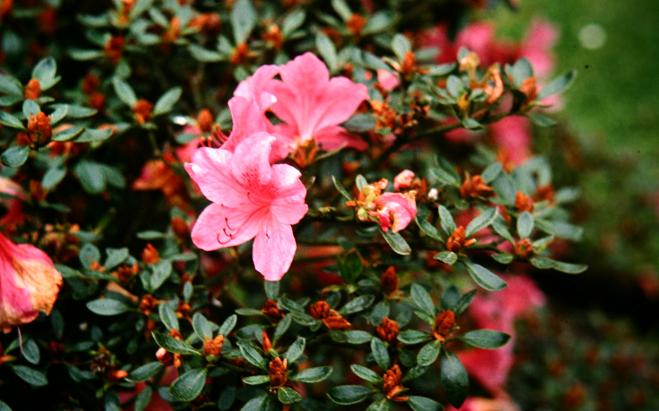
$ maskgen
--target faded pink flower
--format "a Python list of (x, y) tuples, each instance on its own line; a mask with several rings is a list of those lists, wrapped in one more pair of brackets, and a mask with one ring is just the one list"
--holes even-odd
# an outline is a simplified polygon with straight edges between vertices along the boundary
[[(457, 411), (515, 411), (519, 411), (519, 406), (513, 402), (510, 398), (505, 397), (493, 398), (494, 399), (475, 397), (471, 397), (466, 399), (462, 406)], [(444, 410), (449, 411), (456, 411), (456, 408), (449, 406)]]
[(55, 268), (52, 261), (44, 252), (29, 244), (16, 244), (0, 233), (0, 329), (8, 329), (14, 326), (31, 322), (37, 317), (40, 311), (50, 314), (62, 283), (62, 278), (60, 274)]
[(499, 149), (505, 163), (510, 163), (515, 166), (522, 165), (531, 155), (531, 129), (528, 118), (521, 116), (508, 116), (494, 123), (489, 126), (489, 131), (494, 143)]
[(554, 61), (552, 50), (559, 36), (557, 29), (551, 23), (537, 19), (531, 23), (525, 38), (520, 48), (520, 56), (526, 58), (532, 65), (536, 76), (542, 78), (548, 76), (553, 69)]
[(405, 169), (395, 176), (394, 181), (394, 190), (398, 191), (409, 188), (412, 184), (415, 177), (415, 173), (409, 169)]
[(386, 232), (390, 229), (394, 232), (398, 232), (406, 228), (416, 215), (416, 204), (413, 192), (411, 195), (398, 193), (384, 193), (374, 201), (377, 210), (373, 212), (377, 217), (381, 229)]
[(398, 77), (397, 73), (392, 72), (388, 70), (383, 69), (379, 69), (376, 71), (377, 75), (377, 82), (380, 87), (385, 91), (390, 91), (396, 88), (400, 83), (399, 77)]
[(308, 210), (305, 200), (306, 190), (300, 179), (300, 172), (290, 165), (280, 164), (271, 165), (269, 159), (274, 138), (266, 133), (256, 133), (239, 143), (232, 152), (225, 149), (199, 148), (193, 156), (192, 162), (185, 165), (186, 170), (199, 187), (204, 196), (213, 202), (200, 215), (192, 230), (192, 240), (197, 247), (207, 251), (239, 245), (253, 239), (253, 260), (256, 268), (266, 280), (275, 281), (280, 279), (290, 267), (296, 250), (296, 244), (291, 226), (301, 220)]
[(351, 147), (363, 151), (367, 146), (365, 142), (347, 132), (340, 124), (349, 119), (363, 101), (368, 98), (367, 87), (342, 76), (330, 78), (326, 65), (312, 53), (308, 52), (279, 67), (281, 81), (277, 80), (269, 84), (271, 94), (276, 98), (276, 102), (272, 105), (271, 110), (283, 123), (275, 126), (277, 138), (283, 141), (291, 151), (297, 146), (313, 139), (324, 150), (334, 150), (343, 147)]

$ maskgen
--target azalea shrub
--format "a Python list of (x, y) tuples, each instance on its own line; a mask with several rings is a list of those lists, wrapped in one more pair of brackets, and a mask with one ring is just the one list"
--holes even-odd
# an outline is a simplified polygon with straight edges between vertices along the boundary
[[(560, 96), (575, 78), (574, 71), (552, 77), (552, 49), (557, 33), (547, 21), (532, 21), (523, 42), (500, 40), (488, 23), (469, 20), (487, 7), (480, 1), (183, 1), (123, 0), (110, 3), (59, 1), (14, 3), (0, 0), (2, 72), (0, 76), (0, 203), (0, 328), (0, 409), (213, 409), (228, 410), (351, 409), (475, 410), (516, 408), (505, 386), (514, 361), (516, 322), (545, 305), (545, 295), (526, 274), (532, 269), (548, 276), (582, 273), (583, 261), (564, 261), (566, 244), (579, 239), (583, 231), (571, 222), (569, 205), (577, 191), (553, 185), (551, 166), (531, 144), (532, 128), (551, 126)], [(487, 6), (515, 8), (517, 3), (500, 1)]]

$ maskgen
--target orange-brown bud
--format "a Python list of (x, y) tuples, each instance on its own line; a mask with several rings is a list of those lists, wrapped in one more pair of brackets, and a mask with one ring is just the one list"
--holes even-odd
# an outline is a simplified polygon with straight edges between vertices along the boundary
[(555, 199), (555, 191), (551, 184), (543, 186), (537, 188), (536, 197), (537, 199), (546, 201), (550, 203), (553, 203)]
[(537, 83), (535, 77), (530, 77), (525, 79), (520, 87), (520, 91), (525, 94), (527, 102), (535, 100), (538, 94)]
[(518, 211), (522, 212), (526, 211), (527, 212), (533, 212), (534, 208), (534, 203), (533, 199), (529, 196), (522, 192), (516, 192), (515, 197), (515, 206)]
[(133, 276), (135, 276), (139, 271), (139, 267), (137, 263), (134, 263), (132, 266), (124, 265), (119, 266), (113, 274), (122, 282), (127, 282), (131, 280)]
[(139, 306), (140, 311), (145, 315), (150, 315), (155, 307), (158, 305), (158, 301), (154, 296), (147, 294), (148, 295), (144, 295), (140, 301)]
[(388, 295), (392, 295), (398, 291), (400, 281), (394, 266), (389, 266), (382, 275), (380, 279), (381, 285), (384, 293)]
[(24, 92), (24, 98), (26, 99), (35, 100), (39, 98), (41, 94), (41, 88), (40, 83), (37, 79), (33, 79), (29, 80), (29, 81), (25, 87)]
[(324, 324), (328, 329), (333, 330), (346, 330), (351, 328), (351, 323), (340, 315), (337, 311), (331, 310), (330, 316), (329, 316), (322, 320)]
[(331, 310), (331, 306), (327, 302), (323, 300), (319, 300), (311, 305), (309, 308), (309, 313), (313, 318), (318, 319), (323, 319), (329, 316)]
[(13, 5), (13, 0), (0, 0), (0, 20), (1, 20), (11, 12)]
[(488, 186), (480, 175), (474, 175), (476, 176), (467, 177), (462, 184), (459, 190), (462, 197), (488, 197), (494, 195), (494, 191), (492, 187)]
[(116, 36), (108, 39), (104, 46), (104, 51), (106, 56), (111, 62), (115, 64), (119, 62), (122, 56), (123, 50), (125, 45), (125, 41), (124, 37), (120, 36)]
[(249, 47), (246, 43), (239, 43), (235, 48), (233, 52), (230, 57), (230, 62), (235, 65), (245, 62), (248, 57), (250, 52)]
[(164, 43), (174, 43), (178, 39), (180, 35), (181, 29), (180, 19), (176, 16), (175, 16), (170, 20), (170, 24), (166, 31), (162, 34), (162, 39)]
[(29, 189), (31, 198), (38, 202), (45, 200), (47, 192), (42, 185), (40, 181), (34, 180), (30, 180), (29, 185)]
[(528, 238), (523, 238), (525, 239), (518, 240), (515, 245), (514, 251), (515, 255), (523, 259), (528, 258), (533, 252), (533, 246), (531, 242)]
[(272, 343), (268, 335), (267, 331), (264, 328), (262, 331), (262, 348), (265, 353), (268, 353), (272, 348)]
[(392, 367), (387, 370), (383, 376), (383, 390), (387, 399), (404, 401), (406, 398), (395, 398), (402, 392), (406, 390), (402, 385), (402, 379), (403, 375), (399, 365), (395, 363)]
[(437, 315), (435, 319), (435, 323), (433, 329), (433, 335), (438, 341), (443, 342), (449, 337), (456, 326), (456, 318), (455, 313), (451, 310), (443, 310)]
[(118, 381), (128, 376), (128, 372), (124, 370), (115, 370), (111, 372), (110, 371), (109, 379), (112, 381)]
[(408, 51), (405, 55), (400, 65), (400, 72), (404, 75), (408, 75), (414, 73), (417, 69), (416, 62), (416, 58), (414, 52)]
[(382, 321), (378, 327), (376, 327), (376, 332), (379, 337), (383, 340), (387, 342), (391, 343), (395, 341), (399, 333), (399, 327), (396, 321), (391, 319), (385, 316)]
[(269, 364), (268, 369), (270, 381), (272, 387), (281, 387), (285, 385), (287, 381), (287, 360), (279, 357), (275, 357)]
[(157, 249), (150, 243), (143, 249), (141, 257), (144, 263), (149, 265), (153, 264), (157, 264), (160, 260), (160, 255)]
[(49, 141), (52, 136), (52, 130), (50, 118), (44, 112), (40, 112), (29, 116), (27, 128), (30, 136), (31, 141), (40, 144), (40, 145), (45, 144)]
[(199, 129), (202, 133), (208, 133), (212, 130), (214, 123), (214, 119), (212, 113), (207, 109), (203, 109), (198, 113), (197, 120), (197, 125)]
[(458, 226), (450, 236), (447, 240), (446, 245), (447, 250), (454, 252), (459, 252), (462, 248), (470, 246), (476, 243), (477, 239), (467, 239), (466, 235), (465, 226)]
[(86, 94), (90, 94), (96, 90), (101, 85), (101, 81), (98, 76), (89, 72), (83, 79), (81, 87), (82, 87), (82, 91)]
[(280, 309), (276, 301), (271, 299), (267, 299), (264, 304), (261, 310), (263, 314), (271, 318), (276, 319), (283, 317), (283, 314)]
[(172, 230), (177, 237), (182, 238), (187, 238), (190, 233), (190, 230), (187, 223), (183, 218), (177, 216), (172, 219), (170, 223)]
[(350, 16), (350, 17), (346, 23), (349, 32), (354, 36), (360, 36), (363, 29), (367, 22), (366, 18), (359, 14), (355, 13)]
[(268, 27), (266, 32), (262, 36), (264, 41), (269, 44), (276, 49), (280, 49), (283, 44), (283, 35), (278, 25), (274, 24), (268, 25)]
[(207, 356), (213, 356), (217, 357), (221, 354), (224, 342), (224, 335), (219, 335), (212, 339), (210, 338), (205, 338), (203, 345), (204, 354)]
[(216, 34), (220, 31), (221, 23), (220, 15), (216, 13), (203, 13), (196, 16), (189, 21), (188, 27), (196, 29), (204, 33), (209, 35)]
[(153, 106), (148, 100), (144, 99), (139, 99), (135, 104), (132, 109), (136, 122), (141, 125), (145, 123), (151, 119)]
[(106, 98), (104, 94), (100, 92), (94, 92), (89, 95), (88, 102), (90, 106), (91, 107), (99, 111), (101, 111), (105, 105)]

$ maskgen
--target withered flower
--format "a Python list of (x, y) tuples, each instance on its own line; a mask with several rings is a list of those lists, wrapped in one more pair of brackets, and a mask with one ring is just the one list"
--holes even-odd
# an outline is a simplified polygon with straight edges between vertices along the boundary
[(271, 386), (276, 388), (281, 387), (285, 385), (287, 381), (287, 360), (276, 357), (272, 360), (271, 360), (268, 366), (268, 372), (270, 380)]
[(383, 376), (383, 390), (387, 399), (395, 401), (407, 401), (407, 397), (404, 397), (398, 396), (407, 389), (402, 386), (402, 381), (403, 375), (399, 365), (395, 363), (392, 367), (387, 370)]
[(384, 317), (381, 323), (376, 328), (376, 332), (379, 337), (383, 340), (387, 342), (391, 343), (395, 341), (399, 333), (399, 327), (396, 321), (391, 319), (388, 317)]
[(149, 242), (146, 247), (143, 249), (141, 257), (142, 257), (142, 261), (146, 264), (152, 265), (153, 264), (157, 264), (160, 260), (160, 255), (157, 249)]
[(41, 94), (41, 89), (40, 82), (36, 79), (32, 78), (26, 85), (24, 91), (24, 98), (26, 99), (35, 100), (39, 98)]
[(466, 234), (465, 227), (460, 224), (453, 232), (449, 237), (446, 242), (446, 246), (447, 250), (454, 252), (459, 252), (462, 248), (468, 247), (476, 243), (478, 241), (472, 238), (467, 240)]
[(515, 197), (515, 206), (518, 211), (523, 212), (533, 212), (534, 208), (534, 203), (533, 199), (529, 196), (522, 192), (516, 192)]
[(206, 356), (213, 356), (217, 357), (221, 354), (224, 342), (224, 335), (219, 335), (214, 338), (205, 338), (203, 345), (203, 351)]
[(436, 316), (434, 325), (432, 333), (436, 340), (443, 342), (451, 335), (456, 326), (456, 318), (455, 313), (451, 310), (443, 310)]
[(478, 175), (471, 176), (467, 175), (459, 190), (462, 197), (470, 197), (474, 198), (481, 197), (489, 197), (494, 195), (494, 191), (493, 188), (486, 184), (482, 177)]

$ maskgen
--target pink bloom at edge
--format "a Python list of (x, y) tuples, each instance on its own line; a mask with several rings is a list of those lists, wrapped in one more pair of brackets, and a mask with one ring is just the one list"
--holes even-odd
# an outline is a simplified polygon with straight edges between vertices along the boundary
[(313, 54), (308, 52), (279, 67), (280, 80), (276, 80), (269, 84), (271, 93), (277, 99), (270, 110), (284, 122), (276, 127), (276, 137), (287, 142), (292, 151), (298, 143), (303, 143), (312, 139), (324, 150), (334, 150), (343, 147), (351, 147), (363, 151), (367, 146), (365, 142), (347, 132), (340, 124), (349, 119), (363, 101), (368, 100), (368, 89), (362, 84), (358, 84), (343, 76), (330, 78), (326, 65)]
[(22, 211), (21, 201), (24, 197), (22, 189), (18, 184), (7, 178), (0, 177), (0, 193), (11, 197), (13, 198), (0, 197), (0, 205), (3, 205), (7, 210), (6, 214), (0, 218), (0, 228), (10, 231), (23, 222), (24, 217)]
[(375, 200), (375, 204), (377, 209), (376, 214), (379, 220), (380, 227), (384, 231), (390, 229), (394, 232), (398, 232), (406, 228), (415, 217), (417, 212), (415, 198), (413, 197), (414, 193), (410, 195), (398, 193), (384, 193)]
[(35, 319), (40, 311), (50, 314), (62, 284), (62, 278), (60, 274), (55, 268), (53, 262), (44, 252), (29, 244), (15, 244), (2, 234), (0, 234), (0, 329), (8, 329), (13, 326), (29, 323)]
[(277, 281), (288, 271), (296, 250), (296, 244), (291, 225), (299, 222), (309, 209), (305, 203), (306, 189), (300, 179), (300, 171), (286, 164), (271, 165), (269, 159), (274, 137), (264, 133), (256, 133), (238, 144), (233, 152), (220, 148), (200, 148), (195, 152), (191, 163), (186, 163), (185, 168), (202, 192), (212, 203), (201, 213), (192, 230), (192, 240), (197, 247), (207, 251), (240, 245), (254, 238), (253, 259), (256, 270), (262, 274), (266, 280)]

